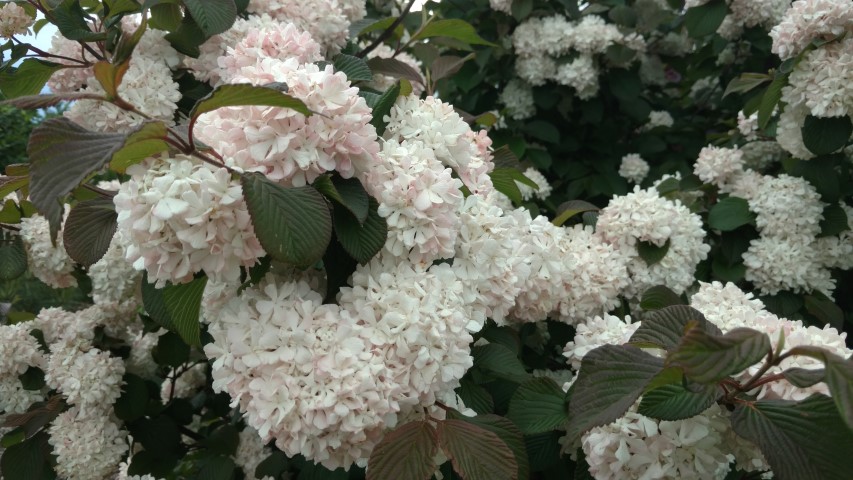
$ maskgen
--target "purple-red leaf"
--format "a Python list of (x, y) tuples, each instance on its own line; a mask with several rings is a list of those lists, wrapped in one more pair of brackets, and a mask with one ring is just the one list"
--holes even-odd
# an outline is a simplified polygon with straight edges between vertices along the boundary
[(465, 480), (518, 480), (518, 465), (512, 450), (507, 445), (498, 435), (490, 431), (463, 420), (446, 420), (438, 424), (438, 435), (439, 443), (444, 453), (452, 462), (454, 470)]
[(435, 428), (425, 421), (415, 421), (403, 425), (388, 433), (373, 451), (368, 461), (367, 480), (403, 479), (420, 480), (427, 480), (435, 473), (436, 467), (433, 459), (437, 451), (437, 438)]

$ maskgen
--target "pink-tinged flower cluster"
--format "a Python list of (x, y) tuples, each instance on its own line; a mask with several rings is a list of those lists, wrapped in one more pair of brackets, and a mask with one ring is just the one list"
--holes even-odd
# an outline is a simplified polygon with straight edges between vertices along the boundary
[(78, 407), (81, 414), (89, 415), (93, 411), (100, 413), (109, 410), (121, 393), (122, 377), (125, 371), (124, 361), (120, 358), (111, 356), (109, 352), (90, 347), (76, 338), (64, 338), (50, 345), (50, 352), (45, 371), (45, 384), (61, 392), (69, 403)]
[(75, 406), (59, 415), (47, 430), (50, 436), (49, 441), (56, 459), (55, 469), (60, 478), (68, 480), (103, 480), (111, 477), (119, 470), (119, 465), (129, 448), (126, 441), (128, 432), (121, 431), (110, 415), (103, 412), (87, 413)]
[(853, 37), (848, 37), (841, 40), (828, 43), (805, 54), (789, 76), (789, 83), (783, 90), (782, 100), (788, 105), (803, 105), (808, 108), (810, 114), (819, 117), (833, 117), (853, 115)]
[(488, 174), (494, 167), (489, 149), (491, 143), (485, 133), (476, 133), (471, 130), (469, 125), (456, 113), (451, 105), (443, 102), (432, 96), (422, 100), (412, 95), (398, 98), (386, 119), (387, 123), (384, 139), (420, 143), (426, 148), (432, 150), (437, 159), (455, 172), (472, 193), (486, 195), (494, 189)]
[[(652, 286), (664, 284), (680, 294), (694, 282), (694, 272), (699, 262), (707, 257), (711, 247), (703, 242), (705, 235), (700, 217), (692, 212), (678, 200), (671, 201), (660, 196), (654, 188), (645, 191), (636, 186), (634, 191), (625, 196), (613, 197), (606, 208), (602, 209), (598, 218), (596, 234), (622, 251), (631, 259), (627, 265), (631, 281), (624, 293), (628, 298), (636, 296)], [(660, 248), (669, 248), (660, 262), (649, 265), (638, 253), (638, 242), (646, 242)]]
[(239, 279), (240, 267), (252, 266), (265, 253), (255, 235), (240, 185), (226, 170), (199, 163), (184, 155), (177, 155), (173, 158), (152, 159), (127, 169), (130, 179), (122, 185), (114, 200), (118, 217), (118, 227), (129, 239), (125, 257), (138, 270), (147, 270), (149, 280), (161, 287), (166, 282), (183, 283), (192, 280), (194, 274), (203, 271), (212, 279), (234, 282)]
[(301, 30), (309, 32), (314, 39), (321, 44), (327, 56), (334, 56), (346, 44), (349, 28), (351, 22), (363, 18), (366, 13), (365, 4), (351, 0), (343, 1), (337, 0), (250, 0), (247, 11), (254, 14), (267, 14), (277, 21), (293, 23)]
[(385, 247), (394, 256), (428, 263), (435, 259), (452, 257), (458, 230), (459, 212), (463, 199), (461, 191), (462, 181), (452, 177), (452, 170), (444, 166), (431, 151), (418, 142), (405, 142), (401, 144), (392, 139), (384, 142), (378, 163), (363, 177), (368, 191), (379, 203), (378, 214), (384, 218), (388, 227), (388, 240)]
[(371, 110), (358, 94), (358, 89), (351, 86), (345, 75), (329, 66), (322, 69), (313, 64), (300, 65), (296, 59), (280, 60), (269, 58), (252, 67), (243, 68), (240, 75), (230, 79), (236, 83), (249, 83), (263, 85), (276, 82), (286, 84), (290, 95), (303, 101), (314, 114), (307, 116), (287, 108), (248, 106), (222, 108), (203, 115), (198, 120), (196, 134), (204, 142), (223, 155), (228, 165), (248, 171), (259, 171), (274, 181), (287, 185), (300, 186), (311, 182), (323, 173), (334, 170), (346, 178), (363, 173), (375, 162), (379, 149), (375, 128), (370, 124)]
[[(49, 225), (48, 221), (40, 215), (21, 219), (20, 236), (27, 253), (29, 271), (37, 278), (49, 286), (56, 288), (64, 288), (76, 286), (78, 281), (72, 274), (74, 267), (74, 263), (65, 250), (62, 240), (62, 229), (57, 235), (57, 243), (55, 247), (51, 241)], [(66, 214), (70, 209), (66, 208)]]
[(10, 38), (16, 35), (24, 35), (29, 34), (29, 27), (33, 24), (35, 19), (26, 13), (26, 10), (16, 3), (6, 2), (0, 9), (0, 38)]
[(293, 24), (274, 23), (260, 28), (250, 28), (233, 48), (229, 45), (227, 49), (217, 60), (220, 78), (226, 82), (230, 82), (232, 78), (252, 76), (258, 69), (260, 64), (267, 59), (295, 59), (299, 64), (312, 63), (321, 60), (320, 45), (306, 32), (298, 30)]
[(784, 60), (795, 56), (802, 52), (812, 40), (830, 40), (841, 36), (846, 32), (853, 30), (853, 4), (848, 0), (795, 0), (785, 13), (780, 23), (771, 29), (770, 36), (773, 40), (772, 51)]
[[(412, 68), (413, 70), (422, 74), (422, 64), (417, 58), (404, 51), (398, 53), (392, 48), (385, 44), (381, 44), (368, 53), (368, 58), (375, 58), (394, 59), (399, 61)], [(385, 91), (397, 82), (397, 78), (379, 73), (375, 73), (370, 86), (379, 91)], [(424, 90), (424, 83), (412, 81), (412, 94), (418, 98)]]

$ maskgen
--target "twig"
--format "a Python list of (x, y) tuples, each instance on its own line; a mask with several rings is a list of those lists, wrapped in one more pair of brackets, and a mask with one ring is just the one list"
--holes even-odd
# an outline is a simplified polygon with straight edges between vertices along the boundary
[(402, 22), (405, 17), (409, 12), (416, 0), (410, 0), (398, 18), (373, 42), (355, 55), (356, 57), (363, 58), (369, 53), (379, 46), (383, 41), (390, 37), (393, 32)]

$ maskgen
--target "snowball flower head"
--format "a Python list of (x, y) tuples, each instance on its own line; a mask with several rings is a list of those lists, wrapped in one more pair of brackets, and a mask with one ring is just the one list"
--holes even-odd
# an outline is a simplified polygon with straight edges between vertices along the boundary
[(0, 9), (0, 38), (10, 38), (16, 35), (25, 35), (30, 33), (29, 27), (34, 23), (34, 18), (27, 14), (25, 9), (16, 3), (6, 2)]
[(635, 184), (640, 184), (650, 171), (650, 166), (638, 153), (632, 153), (623, 156), (618, 172), (620, 176)]
[(726, 183), (736, 174), (743, 170), (743, 153), (736, 148), (733, 149), (710, 146), (706, 146), (700, 152), (697, 160), (694, 166), (694, 173), (704, 182), (721, 186)]
[(320, 52), (321, 47), (308, 33), (300, 30), (294, 25), (290, 23), (274, 23), (258, 28), (254, 27), (249, 29), (243, 38), (232, 47), (228, 46), (226, 51), (217, 60), (220, 77), (227, 82), (236, 77), (251, 75), (265, 59), (295, 59), (299, 64), (312, 63), (322, 59)]
[(167, 281), (182, 283), (190, 281), (195, 273), (203, 271), (212, 279), (236, 282), (239, 278), (241, 266), (251, 266), (265, 253), (255, 235), (240, 184), (224, 169), (218, 169), (204, 163), (197, 163), (189, 156), (177, 155), (173, 158), (152, 159), (127, 169), (131, 179), (123, 184), (114, 199), (118, 216), (118, 229), (127, 235), (129, 244), (124, 256), (138, 270), (147, 270), (149, 280), (161, 286)]
[[(57, 242), (55, 247), (51, 241), (49, 223), (42, 215), (35, 215), (21, 220), (20, 235), (27, 253), (29, 271), (37, 278), (53, 288), (64, 288), (76, 286), (78, 282), (72, 274), (74, 267), (74, 263), (65, 250), (62, 240), (62, 229), (57, 235)], [(66, 208), (66, 214), (70, 209)]]
[(528, 201), (534, 198), (545, 199), (550, 195), (553, 189), (543, 174), (533, 167), (530, 167), (524, 171), (524, 176), (534, 182), (538, 188), (536, 189), (526, 184), (516, 181), (522, 196), (523, 200)]
[(746, 268), (745, 279), (754, 283), (761, 292), (768, 295), (774, 295), (782, 290), (807, 293), (813, 291), (820, 291), (830, 297), (835, 288), (835, 282), (829, 270), (823, 266), (820, 250), (813, 246), (812, 238), (800, 234), (786, 237), (765, 236), (752, 240), (748, 249), (742, 256)]
[(327, 0), (250, 0), (246, 11), (255, 14), (267, 14), (277, 21), (291, 23), (301, 30), (309, 32), (314, 39), (323, 47), (328, 58), (337, 54), (347, 41), (350, 23), (363, 17), (366, 12), (364, 5), (356, 5), (355, 1)]
[(99, 412), (111, 408), (111, 406), (120, 395), (120, 390), (125, 369), (123, 359), (112, 357), (109, 353), (98, 349), (81, 346), (76, 339), (64, 339), (50, 346), (51, 352), (45, 369), (45, 383), (63, 394), (69, 403), (78, 407), (81, 413), (88, 414), (93, 411)]
[(35, 337), (29, 333), (33, 326), (31, 322), (10, 325), (0, 325), (0, 410), (9, 413), (24, 413), (32, 403), (44, 399), (41, 391), (33, 391), (24, 389), (19, 377), (31, 367), (43, 368), (46, 362), (46, 357), (41, 350)]
[(853, 3), (847, 0), (795, 0), (785, 13), (780, 23), (772, 28), (770, 35), (773, 41), (772, 52), (777, 54), (783, 60), (794, 57), (803, 51), (812, 40), (821, 39), (831, 39), (840, 36), (853, 28)]
[(100, 480), (108, 478), (118, 470), (118, 466), (128, 449), (126, 441), (127, 432), (121, 432), (109, 415), (102, 412), (95, 414), (85, 414), (75, 406), (57, 416), (48, 429), (50, 443), (57, 461), (56, 472), (61, 478), (69, 480)]
[(131, 263), (126, 260), (125, 256), (128, 245), (128, 239), (120, 230), (114, 236), (107, 251), (102, 258), (88, 268), (88, 275), (92, 283), (92, 297), (96, 304), (119, 302), (134, 295), (136, 286), (140, 276)]
[(536, 111), (534, 102), (532, 89), (524, 81), (515, 78), (510, 80), (504, 89), (500, 93), (499, 101), (505, 105), (509, 112), (509, 116), (516, 120), (523, 120), (534, 115)]

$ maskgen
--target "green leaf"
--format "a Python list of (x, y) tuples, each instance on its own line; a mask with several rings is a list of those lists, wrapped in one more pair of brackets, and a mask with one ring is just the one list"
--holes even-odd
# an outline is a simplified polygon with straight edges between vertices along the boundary
[(747, 200), (737, 197), (730, 196), (721, 200), (710, 209), (708, 217), (708, 225), (713, 229), (724, 231), (730, 231), (754, 221), (755, 215), (749, 209), (749, 205)]
[(200, 55), (200, 51), (199, 46), (204, 43), (207, 37), (199, 26), (191, 16), (187, 15), (182, 20), (178, 29), (169, 33), (164, 37), (178, 52), (195, 58)]
[(307, 116), (311, 115), (310, 111), (301, 100), (292, 97), (275, 88), (263, 86), (256, 86), (249, 84), (232, 84), (218, 86), (209, 94), (197, 102), (191, 111), (190, 116), (191, 127), (200, 115), (220, 108), (234, 106), (266, 106), (292, 109)]
[(434, 427), (426, 421), (415, 421), (403, 425), (386, 434), (373, 450), (368, 461), (367, 480), (381, 480), (397, 478), (401, 479), (424, 480), (431, 478), (436, 469), (434, 458), (437, 451), (437, 433)]
[(576, 215), (586, 212), (598, 212), (599, 208), (593, 204), (580, 200), (572, 200), (562, 203), (557, 209), (557, 217), (551, 222), (556, 226), (561, 226), (568, 220)]
[(37, 402), (31, 405), (25, 413), (19, 414), (6, 414), (3, 420), (2, 427), (21, 427), (24, 434), (24, 439), (32, 438), (57, 417), (65, 408), (65, 404), (63, 398), (59, 395), (53, 395), (45, 402)]
[(493, 374), (498, 377), (517, 382), (521, 382), (528, 378), (528, 374), (525, 370), (523, 365), (516, 355), (506, 346), (494, 343), (471, 348), (474, 361), (474, 365)]
[(516, 176), (514, 172), (518, 172), (517, 170), (510, 168), (495, 168), (489, 175), (496, 190), (505, 195), (516, 204), (520, 204), (523, 200), (520, 189), (516, 183)]
[(480, 415), (473, 417), (460, 416), (459, 420), (465, 421), (496, 434), (511, 450), (518, 466), (517, 479), (528, 479), (530, 474), (530, 469), (527, 452), (523, 435), (516, 425), (507, 418), (491, 414), (489, 415)]
[(237, 18), (237, 9), (234, 0), (182, 0), (188, 11), (207, 37), (225, 32), (233, 25)]
[(113, 154), (109, 164), (110, 169), (118, 173), (124, 173), (127, 168), (157, 154), (169, 150), (169, 144), (165, 141), (168, 135), (166, 125), (162, 122), (155, 121), (144, 123), (127, 136), (123, 146)]
[(152, 356), (158, 364), (176, 368), (180, 366), (189, 360), (190, 348), (188, 344), (182, 340), (180, 336), (172, 332), (168, 332), (159, 336), (157, 345), (152, 351)]
[(713, 0), (705, 4), (697, 7), (689, 8), (684, 15), (684, 24), (687, 29), (690, 36), (694, 38), (698, 38), (715, 33), (723, 21), (728, 12), (728, 7), (725, 0)]
[(48, 442), (49, 436), (45, 433), (41, 433), (33, 438), (5, 449), (0, 460), (0, 474), (4, 480), (51, 480), (57, 478), (50, 464), (52, 448)]
[(472, 409), (480, 415), (488, 414), (494, 412), (494, 402), (489, 392), (484, 388), (467, 378), (463, 378), (460, 382), (460, 387), (456, 388), (456, 393), (463, 402), (465, 406)]
[(26, 369), (26, 371), (18, 376), (22, 386), (26, 390), (34, 391), (41, 390), (45, 385), (45, 380), (44, 373), (40, 368), (31, 366)]
[(558, 129), (552, 124), (548, 122), (540, 120), (533, 120), (535, 121), (525, 123), (523, 127), (524, 131), (535, 138), (549, 143), (560, 144), (561, 136)]
[(107, 61), (97, 61), (93, 67), (94, 75), (103, 88), (107, 99), (112, 100), (118, 96), (118, 88), (122, 80), (130, 65), (129, 60), (119, 64), (114, 64)]
[(450, 77), (456, 73), (461, 69), (465, 62), (474, 58), (474, 54), (472, 53), (464, 57), (461, 57), (453, 55), (443, 55), (436, 58), (430, 65), (430, 78), (433, 83), (437, 82), (439, 80)]
[(68, 255), (76, 262), (86, 267), (90, 266), (100, 260), (107, 251), (117, 228), (117, 214), (111, 198), (98, 198), (78, 203), (72, 208), (65, 222), (63, 233), (63, 242)]
[(794, 368), (790, 368), (782, 372), (786, 380), (787, 380), (793, 385), (800, 388), (807, 388), (825, 380), (825, 369), (814, 369)]
[(668, 238), (664, 245), (659, 246), (651, 242), (639, 241), (637, 244), (637, 250), (639, 255), (645, 262), (647, 266), (651, 266), (660, 262), (664, 258), (670, 247), (670, 241)]
[(400, 93), (401, 86), (399, 82), (380, 95), (375, 94), (368, 92), (359, 92), (365, 99), (367, 104), (372, 110), (372, 115), (371, 124), (377, 129), (377, 135), (381, 136), (384, 132), (387, 125), (384, 119), (385, 116), (390, 114), (391, 109)]
[(803, 297), (806, 310), (811, 314), (818, 318), (820, 321), (837, 329), (842, 329), (844, 321), (844, 313), (839, 306), (834, 303), (831, 299), (819, 292), (815, 292), (811, 295), (807, 295)]
[(116, 416), (120, 419), (126, 422), (135, 420), (143, 416), (149, 399), (148, 389), (144, 380), (136, 375), (130, 374), (125, 374), (123, 378), (123, 383), (121, 396), (115, 402), (114, 409)]
[(787, 84), (788, 74), (778, 74), (777, 74), (762, 96), (757, 110), (759, 127), (762, 129), (766, 128), (772, 116), (774, 110), (781, 99), (781, 92), (783, 87)]
[(640, 396), (648, 383), (664, 368), (663, 360), (655, 357), (633, 346), (604, 345), (593, 350), (583, 357), (580, 371), (572, 389), (572, 393), (569, 403), (569, 421), (566, 429), (569, 439), (575, 439), (583, 433), (597, 426), (605, 425), (621, 417)]
[(684, 305), (684, 302), (680, 296), (664, 285), (659, 285), (647, 289), (642, 295), (640, 306), (643, 310), (657, 310), (676, 305)]
[(332, 233), (332, 220), (326, 200), (317, 190), (309, 186), (293, 188), (286, 188), (270, 181), (260, 173), (248, 173), (241, 176), (244, 195), (256, 234), (262, 246), (272, 258), (299, 267), (309, 267), (322, 258), (330, 241)]
[(236, 454), (240, 440), (238, 430), (232, 425), (226, 424), (219, 427), (215, 430), (204, 440), (203, 445), (211, 452), (216, 454), (229, 456)]
[(742, 437), (758, 445), (770, 465), (775, 477), (782, 479), (811, 480), (847, 480), (853, 468), (853, 434), (844, 424), (831, 398), (821, 395), (813, 395), (803, 401), (772, 400), (740, 403), (731, 416), (733, 430)]
[(683, 336), (690, 326), (696, 325), (708, 333), (718, 335), (722, 332), (713, 324), (707, 321), (701, 312), (686, 305), (671, 305), (647, 313), (638, 328), (630, 338), (630, 343), (643, 347), (651, 347), (663, 349), (669, 351), (679, 345)]
[(850, 230), (849, 221), (845, 211), (838, 203), (825, 206), (823, 213), (823, 218), (820, 222), (821, 231), (820, 234), (821, 237), (838, 235), (846, 231)]
[(83, 99), (98, 100), (104, 100), (104, 96), (85, 92), (71, 92), (54, 95), (48, 94), (30, 95), (26, 95), (2, 101), (0, 105), (11, 105), (17, 108), (27, 110), (33, 110), (52, 107), (66, 101), (74, 101)]
[(59, 117), (46, 120), (31, 132), (28, 147), (28, 152), (30, 159), (30, 200), (50, 223), (51, 237), (55, 238), (61, 224), (63, 209), (60, 200), (82, 182), (87, 176), (104, 167), (124, 145), (127, 135), (121, 134), (91, 132), (77, 125), (69, 119)]
[(448, 419), (439, 423), (437, 429), (439, 445), (447, 457), (451, 460), (454, 470), (467, 480), (488, 480), (499, 479), (518, 480), (518, 465), (510, 448), (493, 432), (463, 420)]
[(443, 20), (434, 21), (425, 26), (422, 30), (412, 37), (412, 41), (420, 40), (433, 37), (449, 37), (470, 44), (476, 44), (490, 46), (496, 46), (496, 45), (481, 38), (476, 32), (473, 26), (464, 20), (458, 19), (447, 19)]
[(360, 181), (356, 178), (345, 179), (337, 175), (333, 176), (326, 175), (322, 175), (313, 182), (312, 186), (329, 199), (344, 207), (355, 216), (359, 223), (364, 223), (367, 219), (370, 206), (370, 198)]
[(26, 273), (28, 264), (26, 252), (20, 236), (17, 235), (10, 238), (3, 238), (0, 242), (0, 281), (6, 281), (15, 279)]
[(730, 81), (723, 95), (724, 98), (733, 93), (745, 93), (753, 89), (766, 82), (771, 81), (771, 77), (767, 74), (755, 73), (744, 73)]
[(637, 14), (631, 7), (624, 5), (617, 5), (608, 11), (608, 17), (615, 23), (627, 27), (634, 27), (637, 22)]
[(176, 31), (180, 27), (183, 15), (180, 5), (176, 3), (160, 3), (150, 8), (151, 17), (149, 21), (151, 27), (168, 32)]
[(149, 282), (145, 274), (142, 283), (142, 295), (144, 308), (152, 319), (163, 327), (180, 335), (184, 342), (190, 345), (200, 345), (200, 339), (199, 314), (201, 299), (207, 281), (207, 277), (194, 278), (191, 282), (177, 285), (168, 284), (163, 288), (157, 289)]
[(343, 72), (347, 77), (350, 82), (365, 81), (372, 81), (373, 77), (373, 73), (365, 60), (355, 56), (344, 54), (339, 54), (332, 61), (335, 71)]
[[(237, 467), (233, 459), (227, 456), (215, 455), (205, 459), (200, 462), (201, 466), (194, 480), (233, 480), (235, 477), (235, 471)], [(200, 1), (207, 1), (205, 0), (197, 0)]]
[[(262, 479), (266, 477), (280, 478), (281, 474), (287, 470), (288, 464), (288, 458), (284, 453), (276, 449), (271, 452), (268, 457), (258, 464), (254, 472), (248, 472), (249, 474), (249, 478), (254, 478)], [(250, 475), (254, 473), (254, 477)]]
[(524, 434), (537, 434), (563, 427), (568, 419), (567, 415), (568, 410), (564, 391), (552, 379), (544, 377), (531, 379), (521, 384), (512, 396), (507, 417), (514, 422)]
[(10, 69), (0, 72), (0, 90), (5, 98), (13, 99), (17, 97), (36, 95), (40, 93), (53, 73), (63, 68), (62, 65), (33, 58), (29, 58), (22, 61), (20, 65), (14, 70)]
[(511, 3), (511, 13), (514, 18), (519, 22), (523, 20), (529, 16), (532, 11), (533, 7), (533, 0), (513, 0)]
[(425, 81), (421, 73), (411, 66), (397, 59), (391, 58), (385, 58), (375, 57), (367, 60), (367, 65), (373, 73), (391, 76), (397, 78), (406, 79), (410, 81), (424, 85)]
[(802, 134), (803, 142), (806, 147), (810, 151), (816, 155), (824, 155), (832, 153), (844, 147), (848, 142), (853, 132), (853, 122), (849, 116), (833, 117), (828, 117), (824, 118), (808, 115), (805, 119), (802, 128)]
[(853, 357), (845, 359), (819, 347), (807, 346), (799, 346), (791, 349), (788, 353), (808, 356), (822, 361), (825, 365), (823, 381), (827, 384), (838, 411), (849, 428), (853, 430)]
[(680, 368), (688, 379), (703, 384), (716, 383), (757, 363), (771, 351), (771, 342), (765, 333), (746, 328), (736, 328), (723, 335), (709, 334), (697, 324), (686, 332), (677, 348), (669, 353), (666, 365)]
[(349, 210), (336, 209), (333, 213), (335, 235), (342, 246), (355, 260), (362, 264), (369, 262), (383, 247), (387, 239), (387, 225), (384, 219), (377, 213), (378, 205), (375, 199), (369, 198), (369, 209), (367, 218), (362, 224)]
[(667, 385), (649, 391), (644, 394), (638, 409), (638, 413), (655, 419), (671, 421), (685, 419), (698, 415), (715, 403), (722, 393), (717, 385), (700, 386), (697, 391), (688, 390), (685, 386), (679, 383)]

